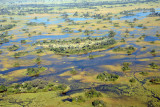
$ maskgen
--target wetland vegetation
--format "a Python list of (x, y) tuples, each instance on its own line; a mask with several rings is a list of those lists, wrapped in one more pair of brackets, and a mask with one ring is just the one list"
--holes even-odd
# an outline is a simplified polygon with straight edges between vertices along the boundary
[(0, 106), (5, 107), (88, 107), (160, 107), (160, 102), (160, 47), (160, 0), (95, 0), (93, 1), (85, 0), (18, 0), (0, 0), (0, 85)]

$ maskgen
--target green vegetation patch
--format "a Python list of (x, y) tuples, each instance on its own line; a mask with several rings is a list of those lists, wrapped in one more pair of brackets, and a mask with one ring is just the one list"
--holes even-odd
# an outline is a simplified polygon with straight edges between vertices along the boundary
[(120, 77), (118, 75), (114, 74), (108, 73), (105, 71), (102, 73), (98, 74), (97, 79), (100, 79), (102, 81), (114, 81), (118, 79)]
[(56, 84), (41, 80), (32, 80), (34, 81), (29, 81), (21, 83), (22, 84), (18, 83), (14, 83), (9, 86), (0, 85), (0, 93), (7, 92), (5, 93), (11, 94), (24, 93), (28, 93), (43, 92), (52, 91), (61, 90), (63, 91), (64, 90), (68, 87), (67, 86), (63, 84)]
[(44, 71), (48, 69), (44, 67), (39, 67), (37, 68), (27, 68), (27, 75), (30, 76), (39, 76), (37, 75), (41, 74), (39, 73)]
[(20, 46), (14, 45), (10, 47), (8, 47), (9, 52), (10, 51), (15, 51), (19, 49), (19, 47)]
[(129, 55), (133, 53), (136, 49), (132, 46), (124, 47), (119, 47), (121, 46), (118, 47), (114, 49), (113, 48), (113, 52), (122, 52), (120, 51), (124, 52), (122, 51), (127, 52), (128, 55), (129, 53)]
[(85, 92), (85, 96), (88, 98), (98, 97), (102, 97), (102, 94), (94, 89), (93, 88), (89, 90), (88, 90)]

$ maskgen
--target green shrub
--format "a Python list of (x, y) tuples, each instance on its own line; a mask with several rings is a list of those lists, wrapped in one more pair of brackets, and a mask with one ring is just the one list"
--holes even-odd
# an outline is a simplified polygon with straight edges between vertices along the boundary
[(21, 43), (24, 44), (26, 43), (26, 40), (21, 40)]
[(129, 80), (129, 82), (134, 83), (137, 81), (135, 80), (137, 79), (133, 78)]
[(76, 75), (78, 73), (77, 69), (76, 71), (74, 67), (70, 72), (72, 75)]
[(38, 73), (45, 71), (47, 69), (44, 67), (41, 67), (37, 68), (27, 68), (27, 75), (30, 76), (36, 76), (40, 74)]
[(122, 71), (125, 71), (130, 70), (130, 66), (129, 68), (130, 63), (126, 62), (123, 63)]
[(20, 46), (14, 45), (10, 47), (8, 47), (9, 52), (10, 51), (15, 51), (19, 49), (19, 47)]
[(153, 62), (150, 64), (149, 64), (152, 69), (158, 69), (158, 65)]
[(96, 107), (106, 107), (105, 103), (103, 102), (105, 101), (99, 100), (94, 100), (92, 103), (93, 106)]
[(85, 93), (85, 96), (88, 98), (98, 97), (102, 97), (102, 94), (94, 89), (89, 89), (91, 90), (87, 90)]

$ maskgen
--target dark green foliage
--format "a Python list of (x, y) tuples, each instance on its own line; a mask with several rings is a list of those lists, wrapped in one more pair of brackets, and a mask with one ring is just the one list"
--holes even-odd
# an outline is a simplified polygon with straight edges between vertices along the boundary
[(74, 16), (78, 16), (78, 12), (77, 11), (72, 15)]
[(76, 75), (78, 73), (77, 69), (76, 71), (74, 67), (70, 72), (72, 75)]
[(89, 55), (89, 59), (94, 59), (94, 56), (90, 54)]
[(56, 84), (56, 85), (52, 83), (50, 83), (46, 81), (41, 80), (37, 79), (39, 80), (35, 79), (37, 80), (28, 81), (24, 82), (20, 84), (21, 83), (14, 83), (9, 86), (6, 87), (3, 85), (0, 86), (0, 92), (4, 92), (6, 91), (8, 93), (29, 93), (42, 92), (51, 91), (60, 90), (64, 90), (68, 87), (66, 85), (60, 84)]
[(39, 63), (41, 62), (41, 60), (39, 56), (37, 59), (36, 57), (36, 62)]
[(7, 43), (9, 42), (9, 39), (5, 38), (7, 37), (11, 36), (10, 37), (12, 36), (7, 34), (9, 33), (7, 32), (3, 32), (5, 33), (0, 34), (0, 44)]
[(98, 97), (102, 97), (102, 94), (94, 89), (89, 89), (91, 90), (87, 90), (85, 93), (85, 96), (88, 98)]
[(37, 52), (38, 53), (43, 53), (43, 50), (42, 49), (38, 49)]
[(150, 53), (154, 56), (156, 55), (156, 50), (154, 49), (152, 49)]
[(56, 88), (54, 89), (59, 90), (64, 90), (68, 87), (64, 84), (60, 84), (54, 87)]
[(26, 40), (21, 40), (21, 43), (24, 44), (26, 43)]
[(70, 28), (67, 27), (63, 29), (62, 32), (65, 33), (73, 33), (73, 30)]
[(113, 26), (116, 27), (120, 27), (119, 24), (120, 23), (114, 23)]
[(140, 24), (136, 27), (143, 27), (143, 24)]
[(122, 37), (121, 42), (125, 42), (125, 39), (123, 38)]
[(132, 54), (135, 50), (136, 49), (132, 46), (124, 47), (119, 47), (121, 46), (118, 47), (112, 50), (115, 52), (126, 51), (128, 55)]
[(72, 102), (85, 102), (85, 100), (82, 96), (79, 96), (72, 98)]
[(129, 82), (134, 83), (137, 81), (135, 80), (137, 79), (133, 78), (129, 80)]
[(105, 103), (103, 102), (105, 101), (99, 100), (94, 100), (92, 103), (93, 106), (96, 107), (106, 107)]
[(123, 65), (122, 70), (125, 71), (130, 70), (130, 66), (129, 68), (130, 63), (126, 62), (124, 62)]
[(6, 86), (2, 85), (0, 85), (0, 93), (7, 91), (7, 90)]
[[(115, 44), (117, 42), (114, 39), (106, 37), (107, 36), (103, 37), (95, 37), (97, 38), (92, 37), (88, 36), (90, 37), (82, 38), (77, 38), (69, 40), (53, 40), (42, 42), (39, 41), (33, 44), (34, 45), (41, 44), (41, 45), (45, 44), (49, 45), (49, 48), (44, 48), (46, 49), (55, 52), (57, 54), (66, 54), (64, 55), (77, 54), (88, 53), (90, 51), (98, 49), (106, 48), (111, 45)], [(42, 49), (41, 49), (36, 50), (40, 52), (40, 53), (43, 52)], [(53, 47), (52, 44), (55, 45), (59, 46), (57, 47)], [(90, 44), (90, 42), (93, 42), (93, 44)], [(79, 45), (81, 43), (84, 45)], [(83, 44), (84, 43), (86, 44)], [(68, 45), (69, 44), (71, 45)]]
[(37, 26), (44, 25), (46, 24), (42, 22), (42, 23), (30, 22), (29, 23), (25, 23), (29, 26)]
[(152, 69), (158, 69), (158, 65), (153, 62), (150, 64), (149, 64)]
[(46, 68), (44, 67), (41, 67), (37, 68), (27, 68), (27, 75), (30, 76), (38, 76), (40, 72), (42, 72), (46, 70)]
[(94, 31), (90, 30), (85, 30), (84, 33), (85, 35), (89, 35), (94, 33)]
[(63, 26), (61, 25), (56, 26), (59, 28), (60, 28)]
[(143, 72), (138, 73), (144, 76), (147, 76), (148, 74), (148, 72), (147, 72), (141, 71)]
[(114, 81), (118, 79), (120, 77), (118, 75), (114, 74), (107, 73), (105, 70), (103, 73), (98, 74), (97, 79), (100, 79), (102, 81)]
[(18, 58), (26, 54), (27, 53), (29, 52), (18, 52), (13, 55), (15, 56), (13, 57)]
[(11, 24), (7, 25), (0, 25), (0, 31), (3, 31), (11, 29), (15, 26), (17, 25), (14, 24)]
[(14, 45), (10, 47), (8, 47), (9, 52), (10, 51), (15, 51), (19, 49), (19, 47), (20, 46)]
[(108, 37), (114, 37), (116, 34), (116, 32), (115, 32), (111, 30), (110, 32), (109, 30), (109, 34)]

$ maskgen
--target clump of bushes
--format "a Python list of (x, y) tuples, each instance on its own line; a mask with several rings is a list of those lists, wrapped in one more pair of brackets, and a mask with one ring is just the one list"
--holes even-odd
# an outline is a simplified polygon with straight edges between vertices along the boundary
[(112, 50), (115, 52), (126, 51), (128, 55), (132, 54), (136, 49), (132, 46), (124, 47), (120, 47), (120, 46)]
[(98, 97), (102, 97), (102, 94), (94, 89), (93, 88), (89, 90), (88, 90), (85, 92), (85, 96), (88, 98)]
[(149, 52), (154, 56), (156, 55), (156, 51), (157, 50), (153, 49)]
[(38, 63), (38, 65), (41, 61), (40, 57), (37, 57), (36, 59), (36, 63)]
[(27, 53), (29, 52), (18, 52), (13, 55), (15, 58), (18, 58), (26, 54)]
[(97, 79), (100, 79), (102, 81), (114, 81), (118, 79), (119, 77), (119, 76), (115, 74), (107, 73), (105, 70), (104, 72), (99, 74), (97, 77)]
[(90, 54), (89, 53), (89, 57), (88, 55), (89, 59), (94, 59), (94, 56)]
[(14, 45), (10, 47), (8, 47), (9, 52), (10, 51), (15, 51), (19, 49), (19, 47), (20, 46)]
[(0, 93), (6, 92), (10, 94), (25, 93), (30, 93), (41, 92), (54, 91), (59, 90), (64, 91), (67, 87), (66, 85), (62, 84), (56, 84), (41, 80), (37, 79), (39, 80), (28, 81), (21, 83), (14, 83), (9, 86), (0, 85)]
[(96, 107), (106, 107), (106, 106), (103, 100), (94, 100), (92, 103), (93, 106)]
[(76, 75), (78, 72), (74, 67), (70, 72), (72, 75)]
[(46, 70), (48, 68), (43, 67), (40, 67), (36, 68), (27, 68), (27, 75), (30, 76), (38, 76), (40, 72), (42, 72)]
[(159, 68), (158, 65), (153, 62), (150, 64), (149, 64), (152, 69), (158, 69)]
[(122, 71), (125, 71), (130, 70), (130, 66), (129, 68), (130, 63), (126, 62), (123, 63)]
[(24, 44), (28, 41), (25, 40), (21, 40), (21, 43)]
[(137, 79), (133, 78), (129, 80), (129, 82), (134, 83), (137, 81), (135, 80)]

